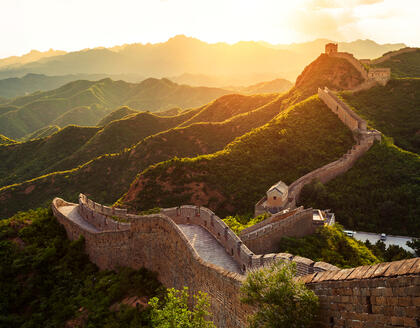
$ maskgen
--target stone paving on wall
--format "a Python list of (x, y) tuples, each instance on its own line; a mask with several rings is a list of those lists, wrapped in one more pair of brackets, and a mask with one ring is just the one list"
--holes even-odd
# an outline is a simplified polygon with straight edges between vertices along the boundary
[(217, 265), (228, 271), (237, 273), (241, 273), (239, 266), (235, 261), (233, 257), (227, 253), (224, 247), (205, 229), (200, 226), (196, 225), (186, 224), (178, 224), (192, 246), (197, 252), (201, 258), (207, 262)]

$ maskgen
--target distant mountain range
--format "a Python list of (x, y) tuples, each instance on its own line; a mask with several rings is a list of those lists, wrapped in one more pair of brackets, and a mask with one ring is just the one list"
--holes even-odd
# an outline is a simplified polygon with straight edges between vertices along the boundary
[(36, 91), (46, 91), (55, 89), (67, 83), (78, 80), (87, 80), (94, 81), (106, 78), (111, 78), (115, 80), (123, 80), (129, 82), (139, 82), (145, 79), (143, 76), (137, 75), (119, 75), (97, 74), (76, 74), (56, 76), (49, 76), (42, 74), (29, 73), (24, 76), (19, 78), (17, 77), (2, 79), (0, 81), (0, 97), (9, 98), (13, 98), (26, 95)]
[[(2, 59), (0, 63), (0, 78), (21, 77), (29, 73), (52, 75), (87, 74), (138, 74), (148, 77), (155, 77), (178, 76), (187, 73), (197, 77), (201, 75), (222, 78), (227, 85), (247, 85), (265, 80), (271, 80), (279, 77), (294, 80), (306, 65), (323, 49), (323, 45), (330, 40), (318, 40), (306, 43), (286, 45), (273, 45), (263, 42), (241, 42), (231, 45), (224, 43), (210, 44), (197, 39), (178, 35), (163, 43), (151, 44), (131, 44), (110, 48), (102, 48), (88, 49), (63, 54), (62, 52), (54, 53), (48, 52), (48, 55), (42, 55)], [(339, 43), (340, 50), (352, 52), (357, 57), (365, 57), (370, 58), (377, 57), (386, 52), (404, 47), (404, 44), (391, 44), (381, 45), (369, 40), (359, 40), (349, 43)], [(196, 85), (206, 85), (198, 79)], [(3, 64), (11, 61), (13, 64)]]

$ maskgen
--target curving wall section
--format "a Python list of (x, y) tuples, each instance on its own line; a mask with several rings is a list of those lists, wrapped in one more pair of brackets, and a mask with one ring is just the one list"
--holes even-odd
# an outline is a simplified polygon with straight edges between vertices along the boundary
[(367, 80), (368, 78), (368, 72), (361, 62), (352, 55), (352, 54), (344, 52), (336, 52), (329, 55), (333, 57), (343, 58), (350, 62), (359, 72), (362, 76), (364, 80)]
[[(319, 262), (285, 253), (255, 255), (243, 243), (239, 237), (230, 230), (223, 221), (207, 208), (186, 205), (162, 210), (160, 214), (140, 216), (127, 213), (125, 210), (103, 206), (90, 200), (82, 193), (79, 197), (79, 205), (70, 203), (58, 198), (53, 199), (52, 209), (59, 222), (65, 227), (69, 239), (74, 240), (84, 235), (86, 251), (93, 263), (97, 264), (100, 269), (114, 269), (124, 266), (135, 268), (144, 267), (158, 273), (158, 278), (165, 286), (179, 288), (187, 285), (193, 293), (200, 290), (209, 294), (211, 301), (211, 310), (214, 315), (213, 319), (218, 327), (243, 327), (247, 316), (252, 309), (242, 304), (239, 299), (239, 289), (245, 275), (231, 272), (203, 260), (183, 232), (179, 224), (199, 225), (208, 231), (226, 250), (245, 271), (252, 267), (261, 267), (273, 261), (283, 260), (296, 262), (298, 276), (326, 270), (338, 270), (333, 266), (323, 262)], [(127, 222), (120, 222), (113, 219), (117, 217), (116, 213), (122, 213), (120, 219)], [(108, 213), (113, 215), (103, 215)]]

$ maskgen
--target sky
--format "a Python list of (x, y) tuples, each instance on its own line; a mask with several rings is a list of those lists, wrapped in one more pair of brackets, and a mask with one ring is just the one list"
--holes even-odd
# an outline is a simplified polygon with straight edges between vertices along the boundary
[(130, 43), (152, 43), (163, 42), (178, 34), (194, 37), (210, 43), (221, 42), (233, 43), (243, 40), (265, 41), (276, 44), (310, 41), (319, 38), (326, 38), (336, 41), (352, 41), (358, 39), (371, 39), (379, 43), (404, 43), (410, 46), (420, 46), (420, 0), (15, 0), (14, 0), (0, 0), (0, 58), (15, 55), (21, 55), (33, 49), (44, 51), (51, 49), (71, 51), (102, 46), (108, 47)]

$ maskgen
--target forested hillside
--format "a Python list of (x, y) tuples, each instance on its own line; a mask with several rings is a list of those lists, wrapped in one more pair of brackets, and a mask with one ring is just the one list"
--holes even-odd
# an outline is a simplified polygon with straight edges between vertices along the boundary
[(343, 93), (342, 96), (346, 102), (350, 104), (356, 112), (368, 121), (371, 126), (379, 130), (386, 135), (393, 138), (396, 145), (402, 148), (420, 154), (420, 79), (393, 79), (388, 82), (386, 86), (377, 86), (370, 89), (354, 93)]
[[(0, 188), (0, 203), (8, 206), (0, 206), (0, 217), (10, 215), (23, 208), (32, 208), (42, 205), (46, 207), (57, 194), (64, 198), (75, 201), (79, 192), (83, 192), (90, 195), (102, 203), (112, 203), (125, 192), (137, 173), (143, 170), (148, 166), (171, 158), (175, 156), (185, 157), (214, 152), (221, 149), (235, 138), (247, 132), (253, 128), (263, 125), (271, 119), (286, 106), (288, 98), (284, 96), (278, 96), (275, 100), (248, 113), (241, 114), (219, 123), (206, 122), (193, 124), (186, 127), (171, 129), (144, 139), (135, 146), (120, 153), (111, 155), (104, 155), (70, 171), (58, 172), (26, 182)], [(120, 124), (119, 120), (114, 123)]]
[(251, 213), (254, 205), (264, 195), (267, 188), (275, 182), (281, 180), (288, 184), (310, 171), (338, 158), (350, 148), (353, 143), (351, 133), (338, 119), (318, 98), (314, 96), (282, 112), (269, 123), (237, 139), (223, 150), (213, 154), (189, 159), (173, 159), (149, 168), (140, 174), (132, 184), (126, 195), (118, 203), (135, 210), (140, 210), (156, 207), (169, 207), (181, 204), (196, 204), (208, 207), (221, 215), (236, 213)]
[(70, 124), (88, 125), (95, 125), (110, 112), (122, 105), (127, 105), (137, 109), (156, 111), (160, 109), (168, 109), (176, 106), (185, 107), (200, 106), (220, 96), (230, 93), (230, 91), (214, 88), (182, 86), (165, 79), (149, 79), (137, 84), (129, 83), (122, 81), (114, 81), (108, 78), (98, 81), (91, 81), (81, 80), (72, 82), (54, 90), (43, 92), (37, 92), (30, 95), (16, 98), (0, 106), (0, 133), (13, 138), (21, 138), (41, 128), (51, 125), (56, 125), (63, 127)]
[[(200, 108), (195, 109), (201, 118), (196, 120), (222, 120), (232, 115), (236, 115), (222, 122), (202, 122), (161, 132), (140, 141), (137, 145), (120, 153), (102, 156), (96, 159), (85, 157), (84, 152), (77, 152), (54, 165), (54, 170), (74, 169), (67, 171), (53, 173), (13, 185), (5, 186), (0, 189), (1, 217), (9, 216), (19, 209), (28, 209), (42, 205), (47, 206), (54, 196), (58, 195), (69, 200), (76, 200), (79, 192), (87, 194), (99, 202), (107, 204), (115, 202), (128, 188), (136, 175), (151, 165), (177, 157), (181, 158), (213, 153), (222, 149), (230, 142), (248, 132), (265, 124), (285, 109), (303, 100), (308, 96), (317, 92), (317, 85), (310, 81), (316, 78), (320, 86), (333, 78), (338, 88), (345, 88), (349, 82), (358, 76), (347, 62), (337, 61), (331, 58), (330, 65), (341, 68), (338, 73), (327, 69), (329, 57), (320, 56), (310, 68), (301, 74), (299, 87), (291, 89), (288, 93), (279, 96), (267, 95), (245, 97), (236, 95), (226, 96)], [(140, 134), (138, 127), (145, 123), (135, 118), (151, 115), (143, 113), (115, 121), (108, 126), (122, 127), (114, 129), (115, 133), (107, 133), (107, 126), (103, 128), (104, 139), (99, 132), (93, 139), (107, 141), (91, 148), (93, 154), (100, 154), (97, 150), (110, 151), (107, 142), (120, 148), (129, 147)], [(299, 166), (290, 169), (297, 177), (303, 171)], [(252, 156), (259, 157), (259, 149), (255, 148)], [(78, 167), (74, 167), (89, 159), (94, 159)], [(185, 111), (180, 114), (189, 116), (191, 112)], [(124, 142), (113, 143), (113, 138)], [(276, 180), (268, 182), (267, 178), (267, 184), (273, 184)], [(247, 203), (248, 208), (254, 204)], [(128, 130), (124, 127), (132, 126)]]
[(375, 67), (387, 67), (391, 68), (391, 75), (395, 78), (407, 78), (420, 77), (420, 49), (413, 52), (409, 52), (397, 55), (392, 57), (384, 62), (373, 65)]
[[(150, 322), (150, 312), (144, 308), (150, 298), (161, 294), (161, 286), (154, 274), (144, 269), (136, 270), (125, 268), (118, 271), (100, 271), (89, 259), (85, 252), (83, 239), (73, 242), (68, 240), (64, 229), (48, 209), (38, 209), (18, 214), (7, 220), (0, 221), (0, 326), (9, 328), (28, 327), (78, 327), (83, 326), (106, 327), (141, 327), (148, 326)], [(133, 297), (140, 300), (141, 306), (137, 308), (126, 301)]]

